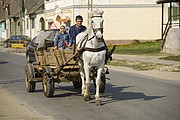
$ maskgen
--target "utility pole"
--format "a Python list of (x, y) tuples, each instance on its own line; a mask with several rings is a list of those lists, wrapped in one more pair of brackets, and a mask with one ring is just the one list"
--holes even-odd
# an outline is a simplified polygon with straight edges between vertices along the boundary
[(20, 0), (19, 13), (20, 27), (20, 34), (23, 35), (23, 27), (24, 29), (23, 24), (23, 19), (25, 14), (24, 13), (25, 11), (24, 0)]
[[(92, 12), (93, 6), (93, 0), (88, 0), (88, 11), (91, 10)], [(87, 22), (89, 26), (89, 19), (87, 19)], [(89, 11), (88, 13), (88, 17), (86, 18), (89, 18)]]
[(93, 6), (93, 0), (88, 0), (88, 10), (91, 10), (92, 12)]

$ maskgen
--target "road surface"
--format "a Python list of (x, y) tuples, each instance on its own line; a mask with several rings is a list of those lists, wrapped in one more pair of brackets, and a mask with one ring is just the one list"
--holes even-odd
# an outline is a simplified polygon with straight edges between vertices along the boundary
[[(27, 93), (24, 82), (24, 72), (25, 60), (24, 56), (15, 55), (6, 53), (0, 53), (0, 90), (5, 91), (14, 97), (24, 105), (31, 113), (43, 116), (38, 119), (42, 119), (46, 118), (52, 120), (180, 120), (180, 81), (168, 80), (152, 77), (147, 76), (135, 73), (123, 72), (110, 70), (110, 75), (106, 76), (112, 79), (107, 81), (107, 84), (105, 94), (102, 95), (103, 106), (96, 106), (94, 99), (84, 102), (80, 94), (81, 91), (74, 89), (72, 83), (64, 83), (56, 84), (56, 88), (55, 92), (54, 97), (50, 98), (45, 98), (42, 89), (42, 84), (38, 82), (36, 92), (32, 93)], [(0, 120), (3, 119), (2, 110), (0, 110)], [(92, 98), (94, 98), (93, 94), (94, 90), (93, 85), (91, 88), (92, 94)], [(1, 97), (3, 97), (1, 93)]]

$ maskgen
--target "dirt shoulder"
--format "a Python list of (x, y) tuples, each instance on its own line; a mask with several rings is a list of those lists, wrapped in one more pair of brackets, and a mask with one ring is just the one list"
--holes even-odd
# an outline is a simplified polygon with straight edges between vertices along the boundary
[(50, 120), (52, 119), (43, 116), (39, 113), (33, 110), (28, 106), (24, 104), (18, 99), (13, 95), (4, 89), (0, 89), (0, 120)]
[[(110, 69), (125, 72), (130, 72), (134, 73), (141, 74), (158, 78), (162, 78), (168, 80), (173, 80), (180, 81), (180, 73), (179, 75), (180, 67), (180, 62), (174, 61), (162, 60), (158, 58), (164, 57), (162, 56), (151, 56), (129, 55), (113, 54), (113, 62), (115, 62), (115, 64), (113, 66), (109, 64), (108, 66)], [(126, 67), (129, 66), (131, 67)]]

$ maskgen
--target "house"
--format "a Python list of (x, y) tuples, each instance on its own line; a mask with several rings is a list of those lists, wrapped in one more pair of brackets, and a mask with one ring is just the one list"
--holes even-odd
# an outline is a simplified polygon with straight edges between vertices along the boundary
[(44, 10), (45, 18), (45, 28), (49, 30), (52, 25), (52, 24), (58, 28), (61, 23), (63, 22), (67, 24), (67, 26), (72, 26), (75, 22), (75, 16), (81, 14), (84, 18), (84, 25), (88, 25), (88, 1), (93, 3), (92, 4), (93, 8), (96, 8), (104, 10), (104, 37), (107, 43), (112, 44), (125, 44), (130, 42), (135, 39), (140, 40), (148, 41), (151, 40), (156, 40), (161, 38), (161, 5), (157, 4), (156, 5), (156, 0), (124, 0), (45, 0), (45, 12)]
[(26, 0), (25, 5), (26, 10), (25, 21), (25, 25), (24, 27), (25, 31), (25, 35), (27, 35), (31, 37), (32, 38), (33, 38), (38, 35), (38, 34), (40, 31), (45, 29), (44, 14), (44, 0)]
[(12, 35), (27, 35), (31, 37), (32, 38), (37, 35), (40, 30), (44, 30), (44, 0), (0, 0), (0, 39), (4, 39), (3, 40), (11, 36)]
[(8, 17), (6, 13), (6, 11), (8, 11), (7, 7), (8, 9), (7, 5), (8, 7), (8, 2), (9, 4), (10, 0), (0, 0), (0, 44), (3, 40), (7, 39), (8, 35), (7, 37), (7, 31), (6, 27), (7, 29), (6, 20), (7, 16)]
[(65, 23), (69, 27), (75, 23), (75, 17), (78, 15), (82, 15), (84, 19), (83, 25), (88, 25), (88, 8), (90, 9), (92, 5), (93, 10), (96, 8), (104, 10), (104, 38), (107, 44), (126, 44), (130, 43), (134, 40), (149, 41), (161, 39), (161, 25), (162, 21), (161, 17), (162, 9), (160, 4), (156, 4), (156, 0), (0, 0), (5, 2), (8, 1), (6, 5), (5, 3), (3, 9), (4, 11), (5, 19), (0, 19), (1, 33), (0, 37), (6, 33), (7, 37), (14, 34), (24, 34), (29, 36), (32, 38), (37, 35), (41, 30), (48, 29), (54, 29), (59, 28), (60, 24)]
[(24, 34), (23, 31), (23, 27), (22, 29), (23, 24), (24, 8), (25, 10), (24, 5), (24, 0), (2, 0), (0, 1), (1, 5), (0, 11), (1, 17), (0, 19), (1, 23), (1, 28), (0, 35), (2, 40), (3, 38), (3, 40), (8, 38), (12, 35), (19, 35)]
[(162, 19), (161, 32), (162, 46), (162, 51), (168, 53), (176, 55), (180, 55), (180, 6), (180, 1), (178, 0), (158, 0), (157, 3), (158, 4), (162, 4)]

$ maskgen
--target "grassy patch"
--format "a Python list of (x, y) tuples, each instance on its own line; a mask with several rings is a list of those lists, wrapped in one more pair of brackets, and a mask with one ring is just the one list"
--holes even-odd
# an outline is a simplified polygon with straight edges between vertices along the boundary
[[(126, 45), (120, 45), (116, 46), (116, 49), (114, 53), (126, 54), (133, 55), (158, 55), (160, 54), (161, 42), (162, 41), (158, 40), (153, 42), (140, 42), (138, 40), (134, 41), (132, 44)], [(112, 45), (110, 45), (109, 48), (112, 48)]]
[(180, 55), (178, 56), (171, 56), (159, 58), (159, 59), (168, 60), (175, 61), (179, 61), (180, 63)]
[(110, 61), (109, 60), (108, 65), (118, 66), (127, 67), (133, 68), (134, 70), (143, 71), (154, 70), (163, 71), (176, 72), (180, 72), (180, 66), (176, 66), (163, 64), (159, 64), (148, 62), (133, 61), (123, 60), (112, 60), (114, 61)]

